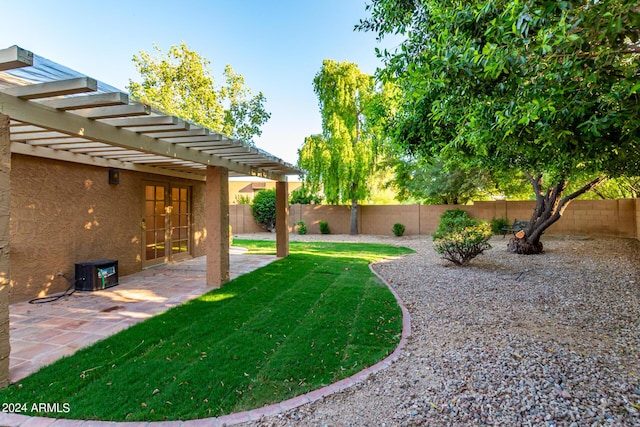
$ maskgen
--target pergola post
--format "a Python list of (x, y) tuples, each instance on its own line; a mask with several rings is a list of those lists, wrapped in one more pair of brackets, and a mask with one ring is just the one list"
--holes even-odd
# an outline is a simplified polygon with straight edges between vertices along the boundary
[(230, 279), (229, 261), (229, 231), (228, 178), (229, 172), (227, 168), (208, 165), (206, 173), (205, 205), (206, 235), (205, 244), (207, 269), (206, 278), (207, 286), (219, 288)]
[(289, 216), (288, 193), (288, 183), (285, 181), (278, 181), (276, 184), (276, 243), (277, 249), (276, 253), (277, 257), (285, 257), (289, 255)]
[(9, 229), (10, 207), (10, 178), (11, 162), (9, 117), (0, 113), (0, 389), (9, 385), (10, 346), (9, 327), (9, 303), (10, 281), (10, 234)]

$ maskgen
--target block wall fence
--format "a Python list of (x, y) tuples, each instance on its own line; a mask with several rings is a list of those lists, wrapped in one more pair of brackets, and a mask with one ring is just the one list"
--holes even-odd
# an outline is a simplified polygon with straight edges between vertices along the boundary
[[(393, 235), (392, 230), (393, 223), (401, 223), (406, 226), (405, 235), (424, 235), (436, 231), (440, 214), (447, 209), (459, 208), (467, 211), (471, 217), (489, 221), (495, 218), (507, 218), (511, 223), (515, 219), (529, 219), (535, 206), (535, 201), (478, 201), (470, 205), (363, 205), (359, 207), (359, 230), (360, 234), (379, 235)], [(618, 199), (616, 200), (578, 200), (571, 203), (560, 220), (550, 227), (546, 234), (583, 235), (635, 238), (640, 240), (640, 199)], [(290, 205), (289, 229), (292, 233), (297, 222), (304, 221), (307, 226), (309, 234), (319, 234), (319, 221), (327, 221), (332, 234), (349, 234), (350, 208), (346, 206), (316, 205)], [(249, 205), (230, 205), (230, 223), (234, 234), (263, 232), (266, 231), (255, 223)]]

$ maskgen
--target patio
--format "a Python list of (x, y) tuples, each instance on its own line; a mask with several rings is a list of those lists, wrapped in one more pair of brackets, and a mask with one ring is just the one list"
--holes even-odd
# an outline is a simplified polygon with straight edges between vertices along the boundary
[[(15, 383), (40, 368), (95, 342), (170, 308), (197, 297), (214, 288), (206, 285), (206, 257), (202, 256), (178, 263), (173, 263), (151, 268), (120, 278), (118, 286), (95, 292), (78, 291), (69, 296), (50, 303), (40, 304), (18, 303), (10, 306), (10, 382)], [(231, 279), (255, 270), (276, 260), (275, 255), (247, 255), (241, 248), (230, 248), (230, 265)]]

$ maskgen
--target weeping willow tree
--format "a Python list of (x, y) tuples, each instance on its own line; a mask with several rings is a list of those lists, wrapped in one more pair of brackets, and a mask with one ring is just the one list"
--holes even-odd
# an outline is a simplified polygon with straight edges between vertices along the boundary
[(377, 90), (374, 78), (361, 72), (356, 64), (329, 60), (324, 60), (321, 70), (317, 73), (313, 81), (315, 93), (318, 97), (322, 121), (322, 134), (307, 137), (302, 148), (298, 152), (298, 165), (307, 171), (306, 180), (308, 186), (314, 191), (322, 190), (328, 204), (350, 204), (351, 210), (350, 234), (358, 234), (358, 203), (369, 196), (368, 180), (375, 170), (381, 139), (379, 135), (380, 122), (377, 118), (387, 116), (383, 110), (387, 104), (384, 100), (389, 97), (389, 92), (381, 88)]

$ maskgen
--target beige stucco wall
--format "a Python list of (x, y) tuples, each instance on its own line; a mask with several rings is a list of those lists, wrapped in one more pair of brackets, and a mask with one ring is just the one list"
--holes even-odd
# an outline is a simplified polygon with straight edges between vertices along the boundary
[[(259, 189), (276, 189), (276, 181), (270, 181), (230, 180), (229, 183), (229, 205), (239, 205), (239, 201), (242, 196), (247, 197), (252, 200)], [(302, 182), (297, 181), (288, 182), (288, 194), (290, 198), (292, 192), (297, 189), (302, 185)], [(255, 188), (255, 190), (252, 189), (252, 183)]]
[(194, 256), (204, 255), (204, 182), (186, 180), (124, 170), (120, 170), (120, 182), (117, 186), (108, 184), (108, 169), (99, 167), (13, 154), (11, 176), (11, 303), (62, 291), (68, 287), (68, 281), (55, 275), (60, 271), (72, 279), (74, 275), (75, 263), (99, 259), (117, 259), (119, 263), (119, 275), (123, 276), (141, 270), (142, 240), (143, 193), (145, 181), (168, 182), (192, 186), (192, 247)]
[[(374, 206), (364, 205), (359, 207), (359, 229), (361, 234), (384, 235), (392, 235), (392, 225), (397, 222), (406, 226), (405, 235), (429, 234), (437, 229), (440, 215), (446, 210), (456, 208), (467, 210), (472, 217), (488, 221), (494, 218), (506, 218), (511, 222), (516, 219), (529, 220), (535, 206), (535, 201), (484, 201), (465, 206), (441, 205), (392, 205)], [(569, 205), (561, 219), (549, 228), (548, 234), (589, 235), (640, 238), (638, 227), (640, 223), (640, 199), (620, 199), (616, 200), (575, 200)], [(297, 221), (304, 221), (310, 234), (319, 233), (318, 221), (328, 221), (332, 234), (349, 234), (350, 208), (345, 206), (311, 205), (292, 205), (290, 209), (290, 217), (289, 230), (294, 231)], [(247, 233), (264, 231), (257, 226), (251, 215), (250, 205), (231, 206), (230, 222), (234, 233)]]

